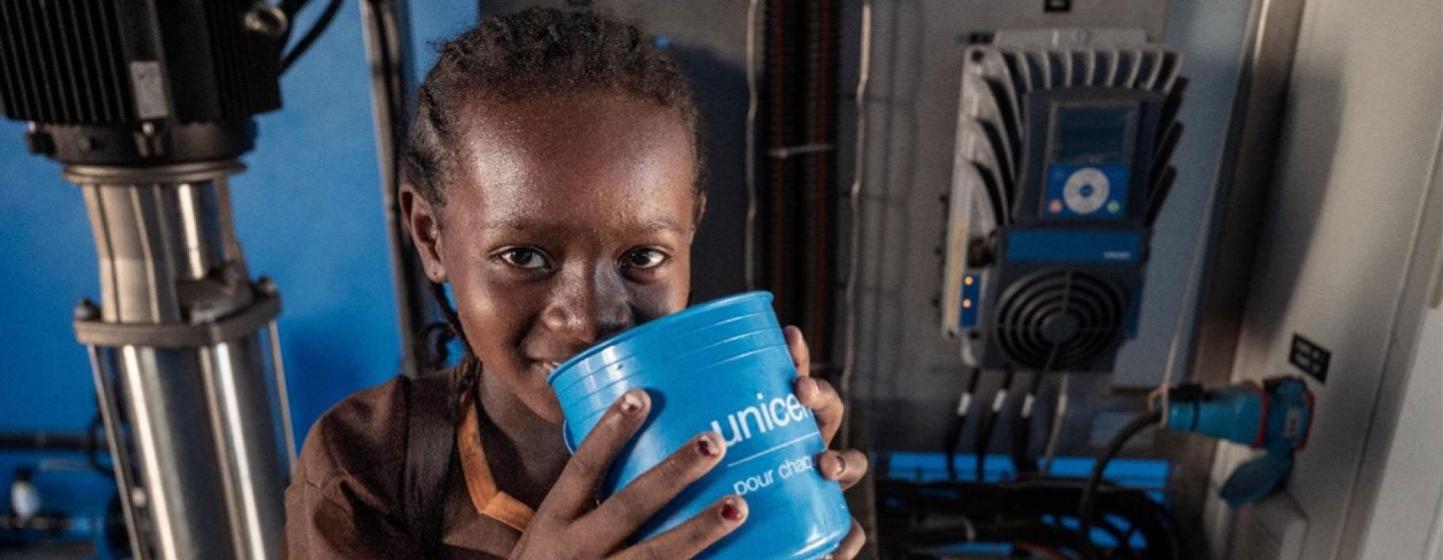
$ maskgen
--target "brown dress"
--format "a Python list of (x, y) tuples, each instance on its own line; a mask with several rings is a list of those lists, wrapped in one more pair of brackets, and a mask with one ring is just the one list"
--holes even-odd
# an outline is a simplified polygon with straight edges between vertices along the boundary
[[(403, 381), (399, 378), (348, 397), (319, 418), (309, 432), (285, 496), (286, 517), (284, 556), (294, 560), (365, 559), (401, 560), (420, 557), (419, 546), (407, 531), (401, 495), (409, 410)], [(457, 431), (457, 461), (453, 461), (445, 503), (441, 552), (443, 558), (504, 558), (509, 555), (532, 516), (532, 510), (496, 487), (479, 438), (476, 408), (472, 406)]]

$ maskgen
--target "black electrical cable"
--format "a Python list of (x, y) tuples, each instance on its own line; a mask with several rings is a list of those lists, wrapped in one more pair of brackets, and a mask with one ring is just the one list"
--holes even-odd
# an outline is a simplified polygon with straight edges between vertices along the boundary
[(960, 444), (960, 440), (977, 386), (981, 375), (981, 367), (970, 369), (963, 393), (959, 396), (959, 400), (955, 414), (947, 430), (943, 448), (949, 480), (956, 481), (957, 477), (955, 464), (956, 452)]
[(998, 389), (989, 408), (984, 408), (975, 440), (976, 481), (981, 482), (985, 481), (985, 460), (990, 446), (992, 433), (995, 428), (996, 419), (1006, 401), (1009, 388), (1013, 382), (1015, 374), (1011, 366), (1006, 366), (1004, 379)]
[[(1135, 551), (1130, 545), (1129, 541), (1133, 533), (1131, 527), (1128, 531), (1124, 531), (1106, 518), (1099, 520), (1096, 526), (1108, 534), (1118, 545), (1110, 550), (1106, 560), (1117, 560), (1116, 555), (1124, 552), (1126, 556), (1125, 560), (1139, 560)], [(1089, 533), (1079, 533), (1079, 542), (1090, 543), (1083, 546), (1089, 546), (1091, 541)]]
[(278, 8), (289, 17), (300, 11), (310, 0), (281, 0), (277, 5)]
[(1011, 455), (1016, 471), (1020, 475), (1024, 473), (1037, 473), (1039, 464), (1028, 453), (1031, 443), (1031, 421), (1035, 407), (1035, 402), (1041, 386), (1041, 382), (1045, 375), (1045, 371), (1037, 371), (1033, 376), (1027, 393), (1014, 415), (1011, 427), (1012, 436)]
[(66, 433), (52, 433), (40, 431), (34, 432), (11, 432), (0, 433), (0, 450), (39, 451), (84, 451), (86, 447), (86, 438), (84, 434)]
[(1090, 560), (1101, 560), (1101, 556), (1093, 544), (1090, 536), (1096, 513), (1095, 503), (1096, 497), (1103, 480), (1104, 471), (1111, 460), (1117, 456), (1128, 441), (1143, 430), (1158, 423), (1161, 418), (1161, 412), (1155, 410), (1136, 415), (1113, 436), (1102, 453), (1098, 456), (1079, 501), (1078, 516), (1079, 532), (1082, 536), (1084, 557)]
[(314, 23), (295, 45), (283, 56), (280, 66), (280, 73), (284, 74), (313, 44), (330, 25), (341, 7), (341, 0), (330, 0), (325, 9)]
[(285, 18), (286, 24), (284, 27), (284, 32), (280, 41), (282, 46), (288, 44), (294, 30), (296, 21), (296, 17), (299, 12), (303, 10), (310, 0), (282, 0), (275, 6), (281, 11)]
[(290, 33), (294, 26), (294, 17), (308, 4), (310, 0), (283, 0), (277, 4), (277, 8), (286, 16), (288, 24), (286, 28), (286, 36), (289, 37)]
[[(878, 477), (875, 489), (878, 495), (877, 526), (884, 539), (899, 550), (916, 551), (965, 542), (1000, 543), (1022, 541), (1052, 546), (1080, 557), (1084, 546), (1076, 524), (1066, 525), (1062, 519), (1075, 520), (1076, 509), (1086, 480), (1037, 478), (991, 483), (898, 480)], [(1130, 542), (1134, 535), (1142, 537), (1145, 547), (1122, 547), (1111, 551), (1117, 558), (1136, 560), (1179, 560), (1181, 547), (1177, 533), (1178, 526), (1164, 505), (1154, 500), (1147, 489), (1119, 487), (1105, 484), (1099, 489), (1095, 527), (1119, 542)]]

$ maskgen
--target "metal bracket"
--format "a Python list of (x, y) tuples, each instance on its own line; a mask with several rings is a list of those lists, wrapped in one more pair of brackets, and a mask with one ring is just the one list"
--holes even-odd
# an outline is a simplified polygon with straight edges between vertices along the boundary
[(279, 315), (281, 306), (279, 294), (257, 289), (252, 304), (240, 312), (215, 322), (196, 324), (152, 324), (114, 323), (97, 320), (76, 319), (73, 324), (78, 341), (85, 345), (106, 347), (143, 346), (162, 348), (192, 348), (206, 346), (237, 339), (261, 329)]

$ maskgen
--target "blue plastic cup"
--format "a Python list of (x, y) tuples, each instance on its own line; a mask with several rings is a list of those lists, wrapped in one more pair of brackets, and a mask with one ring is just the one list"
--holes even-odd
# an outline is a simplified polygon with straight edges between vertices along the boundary
[(813, 461), (825, 448), (813, 414), (791, 392), (797, 374), (767, 292), (751, 292), (701, 304), (631, 329), (566, 361), (547, 379), (559, 397), (567, 421), (563, 428), (568, 447), (574, 450), (621, 394), (634, 388), (646, 389), (653, 403), (648, 420), (616, 460), (601, 490), (609, 497), (706, 430), (720, 433), (728, 452), (712, 471), (686, 489), (641, 528), (634, 538), (642, 541), (683, 523), (726, 495), (737, 494), (747, 499), (749, 515), (744, 525), (702, 553), (701, 558), (724, 559), (772, 558), (806, 560), (822, 557), (835, 549), (851, 527), (851, 517), (838, 484), (822, 478)]

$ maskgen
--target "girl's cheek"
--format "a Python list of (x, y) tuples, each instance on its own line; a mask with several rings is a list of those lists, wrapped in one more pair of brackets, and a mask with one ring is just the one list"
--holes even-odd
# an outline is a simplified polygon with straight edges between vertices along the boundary
[(658, 318), (680, 310), (685, 307), (689, 287), (684, 283), (668, 282), (664, 283), (638, 286), (631, 290), (631, 305), (641, 316), (642, 322)]

